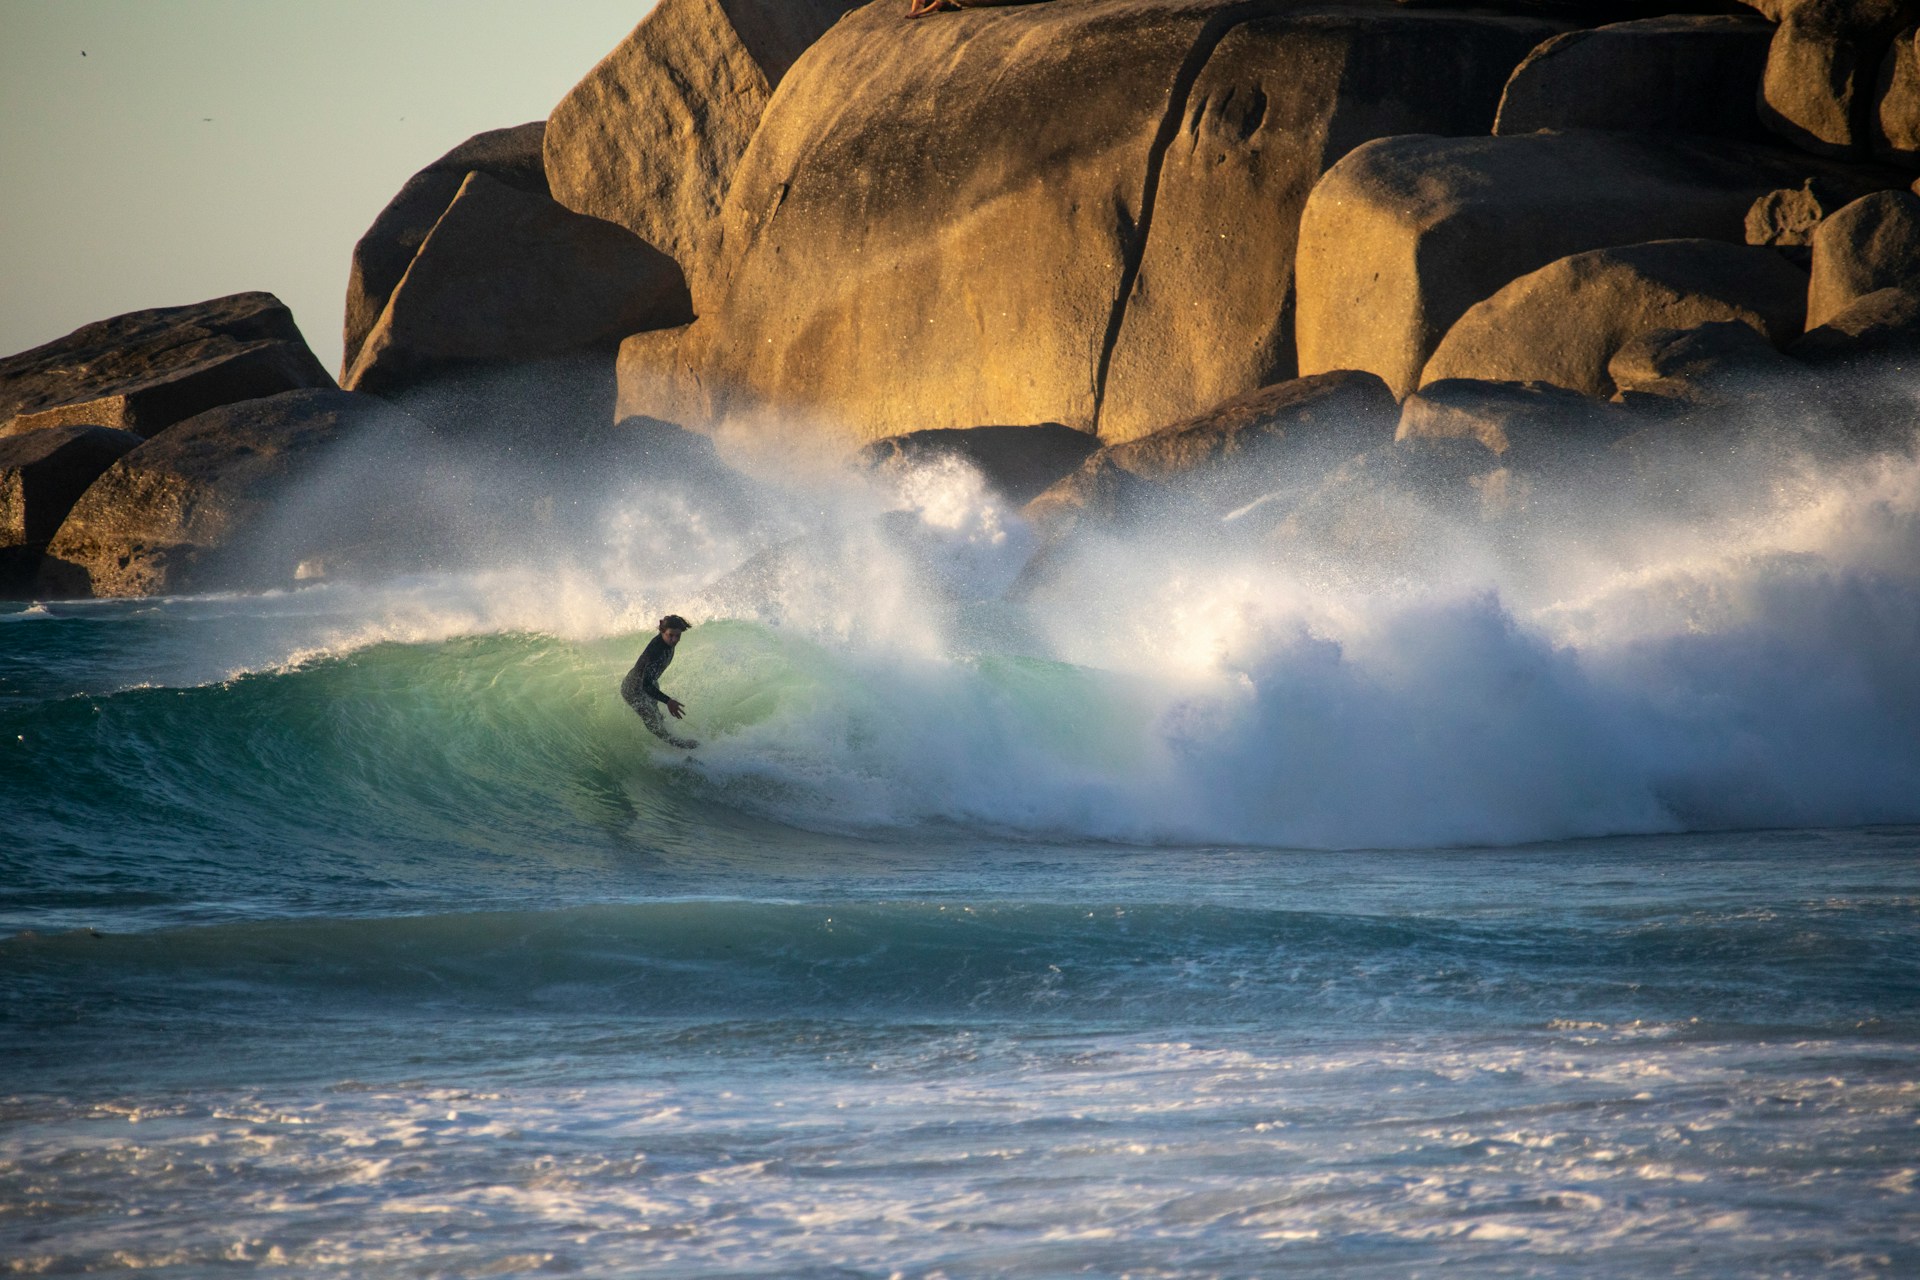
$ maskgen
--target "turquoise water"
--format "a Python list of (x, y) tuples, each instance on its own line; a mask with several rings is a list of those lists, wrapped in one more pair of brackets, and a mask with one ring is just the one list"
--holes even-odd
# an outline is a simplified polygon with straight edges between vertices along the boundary
[[(0, 640), (0, 1260), (27, 1274), (151, 1268), (167, 1274), (753, 1276), (1888, 1276), (1920, 1273), (1920, 546), (1909, 470), (1698, 533), (1475, 567), (1417, 590), (1333, 576), (1307, 555), (1216, 554), (1199, 573), (1189, 547), (1095, 546), (1051, 586), (1007, 593), (1029, 549), (1017, 526), (924, 503), (905, 543), (853, 517), (750, 590), (709, 573), (741, 558), (724, 537), (674, 551), (685, 587), (589, 565), (241, 597), (5, 607)], [(613, 695), (655, 613), (676, 605), (698, 619), (665, 683), (689, 704), (698, 753), (664, 749)]]

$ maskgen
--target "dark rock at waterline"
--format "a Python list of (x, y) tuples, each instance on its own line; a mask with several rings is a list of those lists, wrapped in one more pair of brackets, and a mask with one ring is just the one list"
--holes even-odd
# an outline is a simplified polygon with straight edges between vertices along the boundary
[(454, 198), (469, 173), (478, 172), (519, 191), (544, 196), (549, 192), (541, 154), (546, 122), (537, 122), (485, 132), (465, 141), (411, 177), (375, 219), (353, 250), (346, 296), (341, 374), (344, 379), (417, 251)]
[(1570, 128), (1712, 134), (1755, 140), (1765, 136), (1755, 105), (1765, 69), (1773, 26), (1752, 16), (1683, 14), (1642, 19), (1558, 35), (1538, 46), (1514, 71), (1504, 90), (1493, 132), (1501, 135)]
[(480, 173), (471, 173), (426, 238), (359, 351), (345, 383), (348, 389), (381, 392), (422, 380), (453, 365), (528, 362), (602, 348), (610, 357), (622, 338), (634, 331), (686, 323), (691, 314), (684, 278), (674, 261), (623, 227), (569, 211), (551, 199), (515, 190)]
[(40, 585), (49, 593), (136, 596), (230, 587), (288, 585), (297, 579), (301, 564), (315, 562), (366, 537), (386, 508), (403, 502), (414, 487), (405, 475), (387, 470), (384, 494), (364, 476), (343, 478), (327, 499), (303, 511), (288, 503), (301, 483), (320, 480), (341, 445), (356, 433), (404, 430), (408, 420), (379, 399), (335, 390), (302, 390), (217, 408), (185, 422), (128, 452), (106, 469), (77, 502), (50, 543)]
[(1487, 138), (1394, 137), (1361, 146), (1328, 172), (1307, 202), (1300, 231), (1298, 333), (1302, 373), (1334, 368), (1365, 369), (1380, 375), (1400, 395), (1414, 388), (1440, 340), (1469, 309), (1518, 278), (1574, 253), (1657, 240), (1688, 237), (1744, 243), (1747, 214), (1759, 197), (1818, 175), (1849, 195), (1885, 188), (1892, 176), (1737, 141), (1635, 133), (1570, 131)]
[(1026, 506), (1028, 516), (1055, 530), (1083, 519), (1110, 520), (1132, 518), (1158, 506), (1215, 518), (1348, 457), (1391, 441), (1397, 414), (1395, 402), (1380, 379), (1367, 373), (1339, 371), (1286, 382), (1235, 398), (1199, 415), (1134, 440), (1101, 449)]
[(1737, 405), (1756, 395), (1768, 395), (1808, 375), (1805, 366), (1781, 353), (1772, 342), (1749, 324), (1738, 321), (1714, 321), (1687, 328), (1660, 328), (1641, 333), (1619, 348), (1608, 363), (1608, 375), (1617, 389), (1616, 398), (1629, 407), (1654, 409)]
[[(1512, 382), (1459, 378), (1429, 382), (1402, 402), (1395, 438), (1398, 442), (1471, 439), (1493, 455), (1576, 448), (1612, 439), (1625, 429), (1618, 409), (1559, 386), (1537, 381)], [(1420, 456), (1420, 445), (1400, 451), (1403, 457)]]
[(46, 546), (87, 488), (121, 457), (142, 443), (142, 438), (133, 433), (102, 427), (67, 425), (0, 437), (0, 592), (24, 594), (30, 589)]
[(544, 162), (553, 197), (571, 210), (621, 225), (676, 259), (696, 288), (706, 275), (716, 219), (733, 174), (776, 87), (795, 60), (858, 0), (660, 0), (631, 33), (572, 89), (550, 113), (544, 138)]
[(1360, 141), (1413, 129), (1484, 133), (1512, 64), (1562, 23), (1519, 17), (1370, 5), (1308, 10), (1214, 0), (1117, 0), (984, 9), (929, 22), (903, 22), (898, 8), (875, 3), (845, 16), (790, 68), (739, 165), (721, 211), (726, 280), (687, 334), (622, 350), (622, 405), (704, 429), (739, 424), (756, 430), (837, 429), (864, 440), (926, 428), (1051, 421), (1120, 441), (1292, 372), (1291, 285), (1298, 209), (1318, 174)]
[(249, 291), (190, 305), (133, 312), (86, 325), (63, 338), (0, 360), (0, 435), (64, 425), (102, 425), (151, 437), (184, 419), (221, 405), (303, 388), (331, 388), (335, 384), (308, 347), (288, 309), (273, 294)]
[(883, 439), (864, 446), (859, 456), (862, 464), (877, 470), (895, 470), (921, 466), (951, 456), (976, 467), (985, 479), (1014, 503), (1025, 504), (1080, 465), (1101, 446), (1095, 437), (1057, 423), (1030, 426), (990, 426), (919, 431)]
[(1904, 288), (1885, 288), (1857, 298), (1787, 348), (1792, 357), (1818, 367), (1857, 365), (1874, 359), (1885, 364), (1887, 372), (1899, 372), (1920, 356), (1920, 292)]
[(1615, 351), (1638, 334), (1654, 328), (1685, 328), (1715, 320), (1740, 320), (1779, 344), (1801, 333), (1808, 297), (1807, 275), (1771, 248), (1693, 239), (1626, 245), (1571, 255), (1517, 278), (1468, 310), (1451, 328), (1426, 365), (1422, 382), (1454, 378), (1548, 382), (1595, 397), (1610, 397), (1616, 389), (1607, 369)]

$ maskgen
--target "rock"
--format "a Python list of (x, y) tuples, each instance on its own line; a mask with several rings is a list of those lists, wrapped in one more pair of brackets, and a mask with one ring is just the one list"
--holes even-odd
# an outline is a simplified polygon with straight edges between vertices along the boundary
[(984, 9), (939, 22), (902, 22), (899, 7), (874, 3), (843, 18), (789, 71), (737, 171), (722, 212), (728, 274), (687, 334), (622, 352), (622, 406), (708, 430), (833, 432), (859, 442), (917, 429), (1047, 421), (1121, 440), (1292, 371), (1289, 302), (1297, 209), (1321, 168), (1366, 138), (1412, 128), (1484, 132), (1511, 62), (1561, 24), (1531, 19), (1370, 6), (1312, 9), (1211, 0), (1113, 0)]
[(1754, 105), (1763, 79), (1773, 26), (1752, 16), (1674, 14), (1560, 34), (1540, 45), (1515, 69), (1504, 90), (1493, 133), (1503, 135), (1572, 128), (1709, 134), (1754, 139), (1765, 136)]
[(1546, 382), (1591, 396), (1608, 397), (1616, 390), (1607, 368), (1614, 354), (1634, 336), (1655, 328), (1687, 328), (1712, 320), (1732, 320), (1748, 324), (1777, 344), (1789, 341), (1801, 333), (1807, 298), (1806, 275), (1770, 249), (1705, 240), (1667, 240), (1573, 254), (1519, 278), (1467, 311), (1449, 331), (1426, 366), (1422, 383), (1455, 378)]
[(1057, 530), (1084, 518), (1128, 519), (1165, 504), (1219, 518), (1288, 484), (1328, 470), (1346, 458), (1391, 442), (1396, 415), (1394, 400), (1380, 379), (1366, 373), (1338, 371), (1282, 383), (1234, 398), (1203, 414), (1130, 441), (1104, 447), (1026, 506), (1028, 516)]
[(621, 226), (570, 212), (551, 200), (522, 192), (473, 172), (426, 239), (365, 342), (345, 383), (349, 390), (392, 390), (449, 364), (529, 362), (599, 347), (611, 353), (623, 337), (637, 330), (686, 322), (690, 310), (684, 280), (672, 260)]
[(1101, 445), (1094, 436), (1055, 423), (1032, 426), (991, 426), (955, 429), (933, 429), (889, 437), (869, 444), (860, 451), (861, 462), (876, 470), (891, 470), (915, 467), (946, 457), (956, 457), (975, 467), (988, 482), (1016, 504), (1025, 504), (1083, 463)]
[(1780, 137), (1815, 154), (1843, 156), (1864, 154), (1871, 138), (1867, 128), (1882, 61), (1896, 33), (1916, 16), (1915, 0), (1778, 0), (1774, 7), (1779, 16), (1766, 65), (1760, 109), (1762, 122)]
[(43, 551), (71, 509), (96, 478), (122, 456), (143, 442), (137, 434), (102, 427), (71, 425), (0, 437), (0, 591), (20, 593), (31, 586)]
[(469, 172), (479, 172), (516, 190), (543, 196), (549, 193), (541, 152), (546, 123), (541, 121), (482, 133), (461, 144), (408, 180), (372, 223), (353, 250), (347, 291), (343, 335), (342, 378), (350, 370), (365, 340), (422, 243), (453, 200)]
[(1891, 361), (1908, 361), (1920, 355), (1920, 293), (1898, 287), (1882, 289), (1858, 298), (1789, 346), (1788, 355), (1816, 366), (1846, 365), (1881, 358)]
[[(362, 513), (326, 529), (301, 528), (281, 506), (299, 481), (316, 476), (350, 433), (387, 430), (405, 420), (377, 399), (334, 390), (302, 390), (221, 407), (195, 417), (128, 452), (96, 479), (69, 513), (47, 551), (49, 570), (41, 580), (80, 594), (136, 596), (226, 587), (291, 584), (301, 564), (340, 539), (357, 536), (364, 526)], [(396, 486), (411, 486), (410, 477), (395, 476)], [(366, 495), (357, 485), (348, 497)]]
[(1362, 368), (1380, 375), (1398, 395), (1413, 389), (1439, 340), (1468, 309), (1514, 279), (1566, 256), (1605, 247), (1686, 236), (1742, 242), (1747, 211), (1763, 194), (1819, 175), (1850, 195), (1885, 185), (1881, 176), (1741, 143), (1637, 133), (1569, 132), (1452, 140), (1417, 136), (1386, 138), (1360, 147), (1329, 171), (1310, 196), (1302, 221), (1297, 270), (1300, 366), (1304, 374), (1336, 368)]
[(1395, 441), (1472, 439), (1494, 455), (1504, 455), (1517, 447), (1521, 452), (1616, 435), (1622, 430), (1616, 411), (1568, 389), (1541, 382), (1505, 382), (1460, 378), (1430, 382), (1402, 401)]
[(550, 115), (544, 142), (546, 171), (554, 198), (574, 211), (620, 224), (673, 257), (696, 284), (706, 276), (706, 243), (735, 170), (773, 92), (793, 62), (857, 0), (660, 0), (628, 37), (571, 90)]
[(1799, 247), (1810, 245), (1813, 231), (1821, 221), (1848, 201), (1827, 182), (1810, 178), (1798, 188), (1777, 190), (1757, 199), (1749, 210), (1745, 222), (1747, 243), (1754, 245)]
[(220, 405), (301, 388), (331, 388), (334, 382), (311, 352), (287, 308), (271, 294), (253, 291), (190, 305), (135, 312), (87, 325), (56, 341), (0, 360), (0, 436), (68, 424), (107, 426), (151, 436), (188, 417)]
[(1123, 442), (1230, 397), (1295, 376), (1293, 274), (1301, 209), (1317, 178), (1354, 147), (1373, 138), (1405, 133), (1484, 135), (1512, 64), (1559, 25), (1534, 18), (1430, 10), (1348, 7), (1267, 16), (1234, 27), (1221, 39), (1193, 84), (1178, 132), (1161, 161), (1138, 273), (1132, 282), (1100, 392), (1098, 430), (1103, 441)]
[(1909, 168), (1920, 167), (1920, 27), (1910, 27), (1898, 33), (1881, 65), (1876, 88), (1870, 139), (1873, 152), (1879, 158)]
[(1720, 406), (1740, 403), (1757, 394), (1765, 394), (1804, 373), (1799, 363), (1784, 355), (1752, 325), (1738, 321), (1713, 321), (1687, 328), (1664, 328), (1645, 331), (1621, 346), (1608, 363), (1608, 375), (1618, 390), (1616, 398), (1629, 406), (1646, 405)]
[(1822, 325), (1859, 298), (1884, 288), (1920, 285), (1920, 197), (1906, 191), (1883, 191), (1858, 199), (1822, 221), (1812, 235), (1812, 267), (1807, 306), (1809, 328)]

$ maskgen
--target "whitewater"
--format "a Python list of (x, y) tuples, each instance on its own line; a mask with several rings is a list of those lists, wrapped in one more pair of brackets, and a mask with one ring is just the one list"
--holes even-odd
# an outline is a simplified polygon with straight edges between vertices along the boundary
[[(788, 457), (723, 466), (695, 450), (635, 481), (606, 474), (555, 499), (504, 463), (416, 496), (480, 538), (465, 561), (251, 594), (0, 606), (0, 1256), (15, 1273), (280, 1271), (308, 1275), (921, 1276), (1914, 1275), (1920, 1260), (1920, 465), (1911, 446), (1841, 451), (1818, 426), (1770, 423), (1646, 459), (1632, 485), (1503, 472), (1465, 504), (1358, 461), (1290, 479), (1218, 520), (1157, 520), (1054, 540), (957, 460), (868, 475)], [(615, 693), (657, 616), (695, 620), (663, 684), (690, 707), (691, 754), (654, 741)], [(286, 518), (333, 510), (382, 459), (377, 445), (314, 483)]]

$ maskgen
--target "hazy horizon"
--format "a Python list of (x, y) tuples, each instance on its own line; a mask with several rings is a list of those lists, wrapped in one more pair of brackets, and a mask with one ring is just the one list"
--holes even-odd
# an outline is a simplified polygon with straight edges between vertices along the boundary
[(654, 0), (576, 0), (564, 5), (536, 5), (520, 0), (339, 0), (324, 6), (261, 5), (250, 0), (0, 0), (0, 167), (9, 177), (0, 198), (1, 356), (28, 350), (96, 320), (139, 309), (184, 304), (245, 290), (270, 290), (288, 304), (321, 362), (338, 372), (344, 295), (352, 246), (407, 177), (474, 133), (544, 118), (558, 99), (645, 15)]

